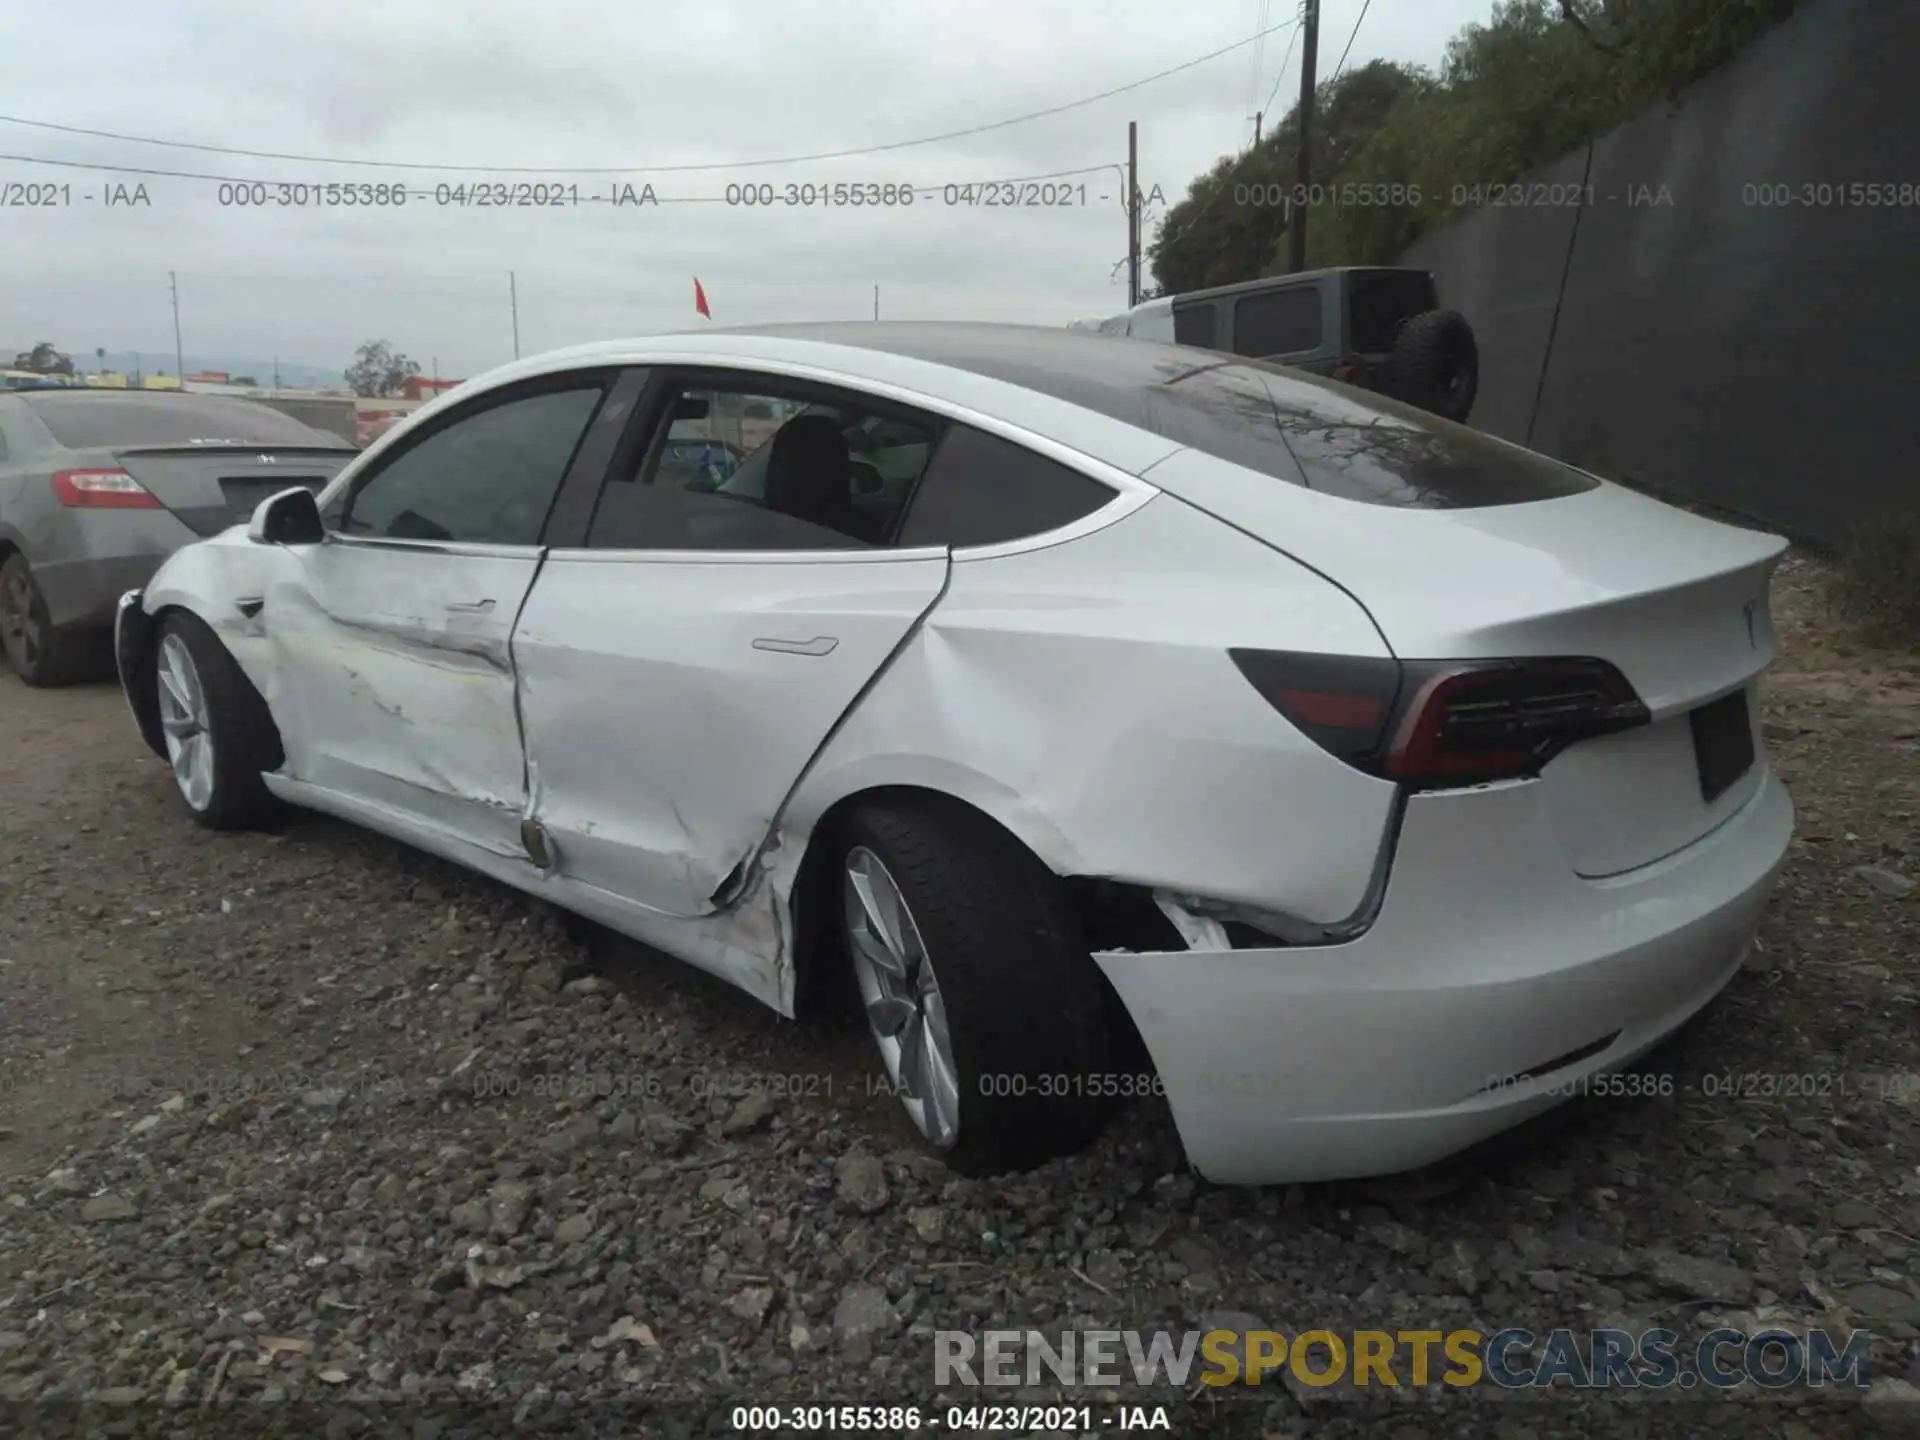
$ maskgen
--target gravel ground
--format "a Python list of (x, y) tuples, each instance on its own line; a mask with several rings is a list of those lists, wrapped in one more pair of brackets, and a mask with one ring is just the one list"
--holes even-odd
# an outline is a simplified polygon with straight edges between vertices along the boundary
[(1920, 972), (1920, 660), (1850, 644), (1826, 619), (1820, 568), (1797, 557), (1782, 570), (1778, 603), (1787, 653), (1767, 688), (1766, 733), (1800, 808), (1800, 835), (1751, 964), (1717, 1006), (1645, 1067), (1651, 1097), (1583, 1101), (1506, 1146), (1439, 1171), (1370, 1184), (1234, 1191), (1190, 1178), (1163, 1106), (1134, 1104), (1091, 1152), (1022, 1177), (965, 1182), (919, 1154), (891, 1099), (871, 1092), (862, 1036), (796, 1028), (700, 976), (399, 846), (319, 817), (296, 818), (276, 835), (213, 836), (189, 824), (110, 686), (40, 694), (0, 679), (0, 1186), (0, 1434), (41, 1402), (44, 1424), (112, 1433), (458, 1434), (626, 1426), (628, 1432), (723, 1434), (733, 1404), (1041, 1401), (1054, 1391), (936, 1392), (930, 1330), (951, 1327), (1501, 1328), (1863, 1326), (1878, 1336), (1872, 1392), (1513, 1394), (1314, 1389), (1287, 1377), (1255, 1389), (1129, 1392), (1096, 1397), (1166, 1407), (1174, 1434), (1360, 1436), (1829, 1435), (1911, 1432), (1920, 1416), (1920, 1096), (1914, 1008)]

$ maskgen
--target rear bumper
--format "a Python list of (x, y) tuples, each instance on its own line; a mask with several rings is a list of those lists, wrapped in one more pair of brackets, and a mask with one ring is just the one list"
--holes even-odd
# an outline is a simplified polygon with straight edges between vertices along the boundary
[(93, 557), (34, 565), (34, 576), (46, 601), (50, 621), (57, 627), (79, 629), (104, 629), (115, 621), (119, 599), (128, 590), (144, 586), (167, 556), (158, 552), (111, 557)]
[(1568, 871), (1537, 782), (1412, 798), (1380, 919), (1363, 937), (1341, 946), (1098, 956), (1152, 1053), (1190, 1159), (1206, 1177), (1222, 1183), (1284, 1183), (1390, 1173), (1434, 1162), (1571, 1098), (1582, 1079), (1627, 1065), (1705, 1006), (1738, 971), (1792, 836), (1794, 807), (1783, 785), (1769, 771), (1747, 804), (1712, 832), (1665, 860), (1608, 880), (1582, 880)]
[(29, 546), (34, 578), (44, 598), (52, 625), (68, 630), (106, 629), (114, 623), (118, 600), (125, 591), (146, 585), (158, 568), (173, 552), (199, 538), (175, 514), (163, 509), (61, 509)]

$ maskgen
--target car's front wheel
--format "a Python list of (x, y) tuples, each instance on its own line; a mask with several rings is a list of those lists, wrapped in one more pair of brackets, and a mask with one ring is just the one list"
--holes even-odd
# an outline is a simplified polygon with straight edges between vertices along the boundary
[(1027, 1168), (1081, 1148), (1097, 1133), (1114, 1096), (1103, 984), (1056, 877), (994, 823), (958, 805), (918, 800), (869, 804), (848, 817), (838, 849), (844, 936), (864, 1010), (892, 1089), (926, 1142), (960, 1172), (976, 1176)]
[(279, 808), (261, 776), (281, 763), (279, 737), (263, 700), (211, 629), (194, 616), (181, 612), (166, 617), (153, 651), (155, 695), (169, 763), (178, 792), (197, 822), (214, 829), (242, 829), (272, 820)]

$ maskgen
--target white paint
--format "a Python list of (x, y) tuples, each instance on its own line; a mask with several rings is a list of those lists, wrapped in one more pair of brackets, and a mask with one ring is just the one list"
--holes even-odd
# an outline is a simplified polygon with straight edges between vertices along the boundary
[[(1059, 875), (1104, 877), (1323, 926), (1378, 916), (1348, 943), (1224, 951), (1218, 924), (1187, 926), (1194, 949), (1097, 955), (1155, 1056), (1191, 1159), (1217, 1181), (1270, 1181), (1365, 1173), (1428, 1161), (1554, 1103), (1539, 1081), (1480, 1096), (1479, 1087), (1620, 1032), (1580, 1073), (1624, 1064), (1708, 1000), (1735, 968), (1792, 832), (1792, 803), (1764, 765), (1709, 807), (1684, 775), (1686, 708), (1750, 683), (1775, 653), (1765, 589), (1783, 542), (1703, 521), (1609, 486), (1563, 500), (1463, 512), (1358, 505), (1241, 469), (1021, 388), (835, 343), (718, 333), (583, 348), (507, 366), (418, 412), (429, 414), (490, 387), (572, 367), (687, 359), (829, 380), (983, 425), (1108, 483), (1113, 504), (1063, 532), (973, 553), (608, 554), (340, 542), (288, 550), (230, 533), (180, 550), (155, 576), (145, 607), (185, 606), (208, 619), (267, 698), (289, 752), (276, 794), (377, 828), (659, 946), (791, 1015), (795, 1002), (791, 893), (819, 821), (833, 805), (879, 786), (917, 786), (963, 800), (998, 820)], [(1380, 658), (1594, 655), (1618, 663), (1657, 715), (1651, 728), (1572, 748), (1537, 779), (1410, 797), (1396, 837), (1396, 787), (1346, 766), (1295, 731), (1241, 676), (1226, 652), (1237, 646)], [(554, 867), (536, 870), (517, 843), (527, 813), (554, 836)], [(340, 487), (420, 422), (417, 414), (342, 472)], [(264, 596), (257, 621), (235, 605)]]
[[(759, 563), (700, 563), (698, 556), (626, 557), (614, 552), (557, 552), (549, 557), (514, 640), (530, 754), (542, 781), (533, 813), (556, 841), (567, 875), (675, 916), (710, 914), (721, 882), (757, 850), (787, 793), (841, 716), (940, 594), (950, 565), (943, 551), (918, 559), (857, 558), (796, 564), (774, 555)], [(824, 654), (785, 653), (755, 645), (760, 638), (793, 643), (836, 641)]]
[[(1609, 882), (1584, 881), (1568, 871), (1537, 781), (1412, 798), (1382, 914), (1364, 937), (1333, 947), (1095, 956), (1126, 1005), (1154, 1058), (1189, 1158), (1207, 1178), (1223, 1183), (1289, 1183), (1399, 1171), (1434, 1161), (1559, 1103), (1571, 1081), (1626, 1065), (1707, 1003), (1736, 973), (1790, 839), (1794, 810), (1783, 786), (1770, 775), (1744, 809), (1717, 830), (1668, 860)], [(1477, 1094), (1484, 1086), (1554, 1060), (1619, 1031), (1604, 1052), (1542, 1078)]]

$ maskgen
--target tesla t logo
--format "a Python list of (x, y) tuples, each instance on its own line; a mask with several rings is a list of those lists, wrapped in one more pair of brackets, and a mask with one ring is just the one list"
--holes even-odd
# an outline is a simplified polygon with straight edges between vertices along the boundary
[(1749, 600), (1743, 607), (1743, 612), (1750, 648), (1757, 648), (1757, 637), (1755, 627), (1755, 622), (1758, 600)]

